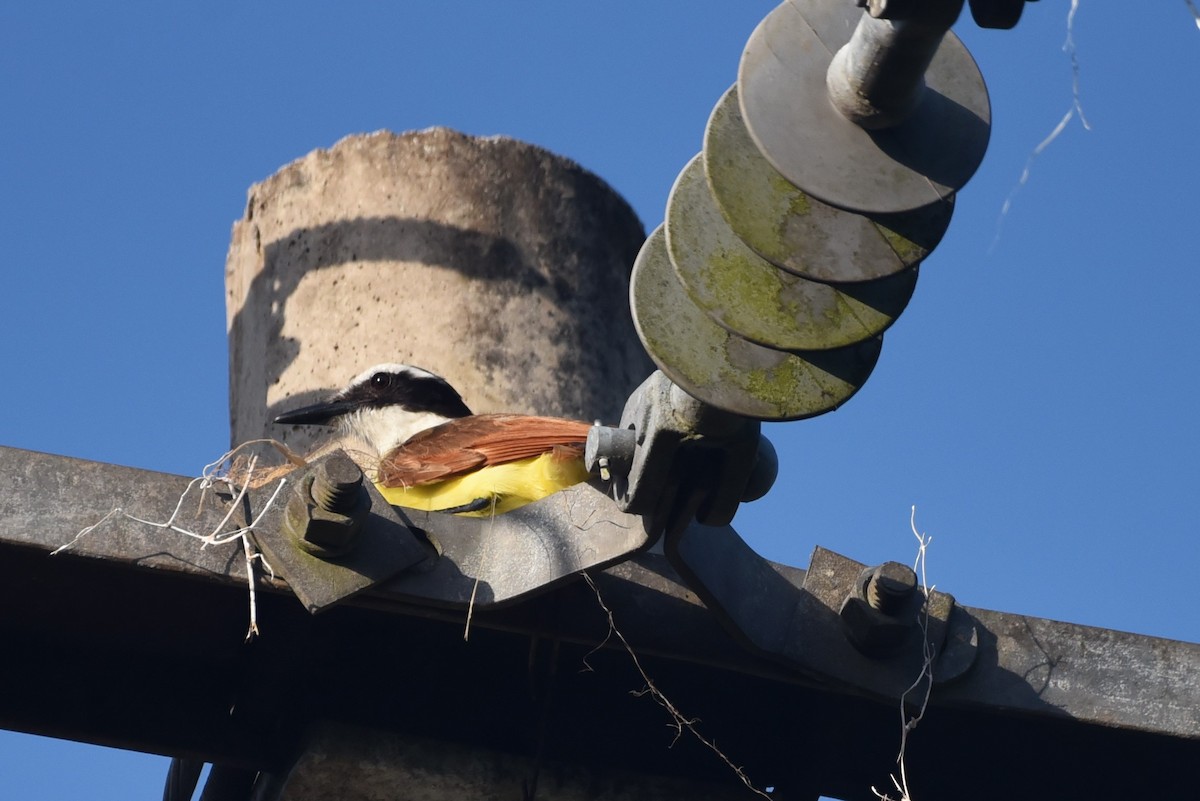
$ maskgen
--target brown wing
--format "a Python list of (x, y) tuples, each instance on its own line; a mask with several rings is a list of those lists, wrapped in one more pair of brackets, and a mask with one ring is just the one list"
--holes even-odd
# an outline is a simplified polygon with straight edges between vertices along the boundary
[(502, 414), (489, 414), (459, 418), (419, 433), (384, 457), (381, 462), (379, 480), (385, 487), (414, 486), (441, 480), (479, 468), (528, 458), (568, 446), (580, 447), (585, 442), (591, 425), (585, 422), (557, 418)]

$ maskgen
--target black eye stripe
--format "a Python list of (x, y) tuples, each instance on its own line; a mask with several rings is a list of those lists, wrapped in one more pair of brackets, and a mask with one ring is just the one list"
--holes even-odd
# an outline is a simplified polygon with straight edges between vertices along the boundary
[(401, 405), (413, 411), (428, 411), (448, 417), (460, 417), (472, 414), (455, 389), (443, 379), (435, 376), (409, 373), (379, 372), (372, 375), (366, 380), (340, 394), (338, 399), (362, 408), (380, 408), (395, 404)]

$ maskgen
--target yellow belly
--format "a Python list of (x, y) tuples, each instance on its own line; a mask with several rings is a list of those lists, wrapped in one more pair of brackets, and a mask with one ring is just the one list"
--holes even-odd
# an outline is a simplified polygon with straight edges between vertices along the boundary
[(482, 498), (489, 501), (488, 507), (480, 511), (460, 513), (466, 516), (486, 517), (507, 512), (589, 479), (581, 459), (561, 459), (547, 453), (535, 457), (485, 468), (468, 474), (443, 481), (414, 487), (389, 487), (377, 486), (384, 498), (393, 505), (427, 511), (438, 511), (468, 505)]

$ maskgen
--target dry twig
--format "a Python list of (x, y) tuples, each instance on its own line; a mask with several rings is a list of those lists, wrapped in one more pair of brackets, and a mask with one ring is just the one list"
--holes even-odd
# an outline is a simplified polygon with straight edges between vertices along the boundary
[[(933, 683), (933, 667), (937, 652), (928, 637), (929, 619), (929, 595), (933, 588), (928, 585), (926, 575), (926, 550), (933, 538), (919, 532), (915, 525), (915, 504), (910, 513), (910, 527), (919, 544), (914, 569), (920, 576), (922, 592), (926, 600), (921, 609), (919, 620), (922, 642), (923, 660), (920, 674), (901, 696), (899, 708), (901, 721), (901, 740), (897, 759), (898, 773), (891, 776), (892, 783), (899, 796), (896, 800), (872, 786), (871, 791), (882, 801), (913, 801), (909, 791), (905, 757), (909, 735), (923, 719), (928, 703)], [(922, 686), (924, 693), (917, 713), (909, 718), (907, 710), (907, 699), (911, 693), (921, 691)]]
[(582, 575), (595, 594), (598, 602), (606, 616), (609, 628), (605, 643), (612, 636), (616, 636), (629, 656), (645, 684), (645, 689), (632, 692), (637, 696), (649, 695), (668, 712), (672, 720), (671, 726), (675, 731), (674, 744), (685, 730), (694, 736), (697, 740), (716, 754), (735, 774), (747, 788), (766, 799), (772, 799), (770, 795), (754, 785), (747, 776), (741, 767), (737, 766), (718, 748), (715, 742), (702, 735), (696, 727), (699, 719), (685, 717), (671, 701), (655, 684), (643, 667), (636, 653), (616, 625), (612, 611), (605, 603), (594, 581), (588, 572), (584, 571)]
[(994, 238), (988, 253), (994, 252), (1000, 238), (1004, 221), (1018, 192), (1028, 182), (1034, 162), (1063, 132), (1074, 117), (1078, 116), (1084, 130), (1092, 130), (1084, 113), (1080, 94), (1080, 68), (1073, 36), (1075, 16), (1078, 10), (1079, 0), (1072, 0), (1066, 23), (1066, 39), (1061, 49), (1069, 55), (1072, 71), (1072, 103), (1063, 117), (1045, 138), (1033, 150), (1028, 157), (1020, 178), (1003, 203), (997, 222)]
[[(188, 483), (169, 518), (163, 522), (152, 521), (130, 514), (119, 507), (113, 508), (97, 522), (82, 529), (68, 542), (51, 553), (55, 555), (71, 548), (84, 537), (115, 517), (120, 516), (138, 523), (174, 532), (200, 541), (203, 548), (240, 541), (245, 559), (249, 596), (249, 621), (246, 640), (251, 640), (258, 635), (255, 563), (260, 563), (273, 578), (274, 570), (255, 546), (252, 535), (288, 481), (280, 476), (275, 489), (254, 519), (247, 525), (226, 532), (227, 526), (249, 490), (266, 485), (257, 469), (258, 455), (243, 456), (239, 452), (251, 445), (267, 442), (286, 457), (290, 464), (267, 471), (276, 476), (278, 471), (289, 472), (307, 462), (274, 440), (255, 440), (240, 445), (204, 467), (199, 476)], [(218, 485), (226, 487), (235, 496), (226, 514), (209, 533), (199, 533), (176, 523), (189, 493), (198, 488), (203, 502), (204, 493)]]
[(1193, 16), (1198, 29), (1200, 29), (1200, 10), (1192, 0), (1185, 0), (1185, 2)]

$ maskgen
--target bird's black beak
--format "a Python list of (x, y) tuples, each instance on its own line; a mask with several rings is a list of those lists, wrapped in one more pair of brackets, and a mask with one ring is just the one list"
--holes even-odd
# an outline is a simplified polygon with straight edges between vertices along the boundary
[(329, 425), (333, 419), (354, 409), (356, 404), (345, 401), (329, 401), (304, 407), (278, 415), (273, 422), (277, 424), (306, 425)]

